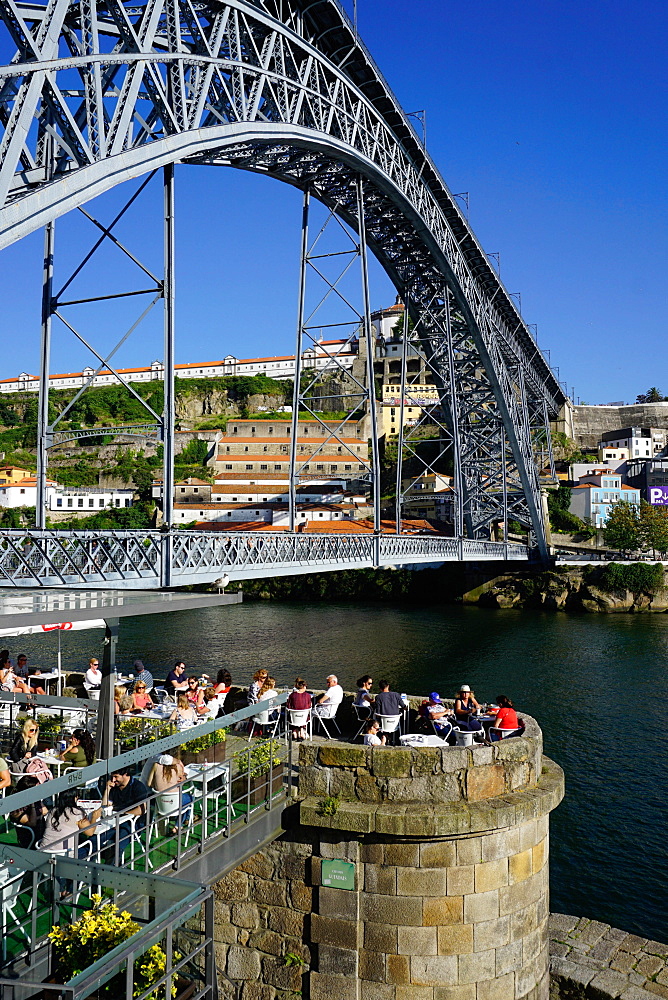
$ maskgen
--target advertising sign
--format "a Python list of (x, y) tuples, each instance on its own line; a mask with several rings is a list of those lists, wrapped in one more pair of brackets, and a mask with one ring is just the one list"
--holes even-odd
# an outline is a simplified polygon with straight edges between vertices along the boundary
[(351, 890), (355, 890), (355, 864), (342, 860), (322, 860), (322, 885), (336, 887), (342, 889)]
[(668, 487), (651, 487), (649, 490), (649, 502), (653, 505), (668, 505)]

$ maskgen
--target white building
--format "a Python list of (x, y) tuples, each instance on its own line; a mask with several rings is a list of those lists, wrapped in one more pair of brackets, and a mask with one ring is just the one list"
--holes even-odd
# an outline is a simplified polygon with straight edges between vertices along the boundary
[[(214, 502), (207, 504), (185, 504), (175, 503), (174, 508), (174, 524), (187, 524), (193, 522), (218, 522), (228, 524), (232, 527), (260, 523), (280, 527), (289, 526), (289, 507), (287, 503), (235, 503)], [(310, 520), (354, 520), (358, 512), (357, 506), (351, 502), (341, 503), (298, 503), (296, 511), (297, 521), (301, 523)]]
[(602, 450), (617, 451), (616, 455), (604, 456), (618, 459), (653, 458), (666, 447), (666, 431), (661, 429), (646, 427), (638, 427), (634, 426), (604, 433), (599, 444), (599, 458)]
[(85, 487), (79, 488), (70, 488), (58, 487), (49, 494), (47, 505), (49, 510), (77, 514), (91, 514), (107, 508), (127, 508), (132, 506), (134, 491), (130, 489), (110, 489)]
[[(211, 362), (200, 362), (174, 365), (176, 378), (212, 378), (224, 376), (253, 376), (262, 374), (275, 379), (293, 379), (295, 369), (295, 355), (245, 359), (239, 359), (229, 354), (222, 360)], [(357, 341), (337, 340), (320, 340), (302, 355), (303, 367), (321, 372), (329, 370), (336, 371), (341, 366), (348, 370), (352, 368), (354, 360), (357, 356)], [(83, 371), (50, 375), (49, 388), (60, 389), (73, 389), (88, 384), (95, 386), (118, 384), (117, 377), (106, 368), (97, 373), (92, 367), (85, 367)], [(116, 369), (127, 382), (149, 382), (163, 379), (164, 363), (156, 360), (146, 367)], [(37, 392), (39, 387), (39, 376), (23, 372), (17, 377), (0, 380), (0, 393)]]
[[(25, 478), (15, 483), (0, 486), (0, 506), (8, 508), (31, 507), (36, 506), (37, 486), (37, 481), (34, 476)], [(56, 490), (60, 488), (54, 481), (47, 480), (46, 490), (48, 503)]]

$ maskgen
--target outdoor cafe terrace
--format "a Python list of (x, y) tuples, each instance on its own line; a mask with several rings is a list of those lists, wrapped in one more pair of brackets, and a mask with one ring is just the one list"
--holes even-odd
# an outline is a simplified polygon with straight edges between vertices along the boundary
[[(28, 998), (38, 985), (44, 995), (79, 1000), (94, 994), (104, 980), (118, 985), (117, 997), (172, 997), (194, 987), (193, 998), (215, 997), (211, 884), (282, 832), (282, 814), (290, 799), (299, 798), (303, 823), (326, 826), (321, 801), (334, 794), (342, 798), (337, 822), (363, 831), (383, 822), (383, 805), (364, 794), (369, 785), (357, 780), (360, 773), (375, 777), (384, 803), (413, 802), (412, 814), (422, 805), (423, 823), (445, 822), (443, 808), (428, 810), (429, 792), (446, 799), (451, 818), (476, 797), (486, 797), (493, 769), (497, 793), (533, 785), (541, 773), (542, 739), (538, 725), (525, 715), (525, 731), (520, 739), (466, 747), (448, 746), (431, 734), (407, 735), (415, 726), (420, 698), (411, 697), (400, 725), (407, 732), (398, 748), (360, 746), (359, 722), (348, 695), (336, 715), (340, 733), (331, 726), (299, 745), (293, 743), (284, 708), (288, 695), (283, 693), (263, 704), (261, 735), (251, 737), (248, 730), (259, 710), (254, 704), (179, 733), (165, 717), (116, 717), (113, 755), (84, 768), (67, 768), (47, 757), (55, 776), (44, 785), (0, 798), (0, 877), (2, 904), (2, 966), (0, 970), (0, 1000)], [(89, 816), (100, 808), (101, 790), (114, 771), (129, 766), (145, 784), (159, 755), (180, 755), (186, 767), (186, 781), (165, 792), (150, 791), (139, 817), (105, 811), (87, 836), (82, 830), (44, 851), (19, 847), (10, 812), (74, 787), (79, 807)], [(0, 694), (0, 738), (3, 749), (17, 730), (17, 720), (29, 716), (41, 721), (40, 745), (45, 751), (77, 727), (96, 729), (100, 703), (94, 699), (68, 697), (73, 686), (68, 683), (62, 697)], [(100, 901), (113, 902), (132, 915), (135, 932), (84, 969), (66, 971), (50, 928), (106, 917)], [(161, 956), (149, 984), (142, 977), (149, 948), (157, 948)], [(281, 713), (277, 725), (269, 717), (275, 708)], [(16, 993), (17, 979), (28, 992)]]

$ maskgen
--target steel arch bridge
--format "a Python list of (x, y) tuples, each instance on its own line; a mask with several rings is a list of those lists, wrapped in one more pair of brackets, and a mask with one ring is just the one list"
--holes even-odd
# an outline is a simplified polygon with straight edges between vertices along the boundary
[[(165, 411), (157, 419), (165, 447), (164, 506), (170, 513), (173, 478), (174, 233), (173, 228), (173, 163), (224, 165), (268, 174), (305, 192), (297, 358), (307, 330), (303, 314), (305, 268), (308, 261), (308, 205), (313, 196), (356, 233), (365, 289), (359, 327), (366, 333), (368, 374), (373, 370), (366, 256), (367, 246), (383, 266), (405, 304), (404, 344), (416, 343), (440, 394), (439, 448), (449, 455), (454, 474), (453, 539), (442, 539), (443, 558), (503, 558), (509, 547), (489, 541), (490, 525), (513, 518), (528, 526), (538, 554), (546, 557), (537, 452), (549, 453), (549, 422), (559, 411), (565, 395), (516, 307), (407, 118), (337, 0), (148, 0), (139, 4), (120, 0), (0, 0), (0, 52), (15, 53), (0, 69), (0, 249), (45, 226), (45, 246), (38, 472), (45, 483), (48, 424), (49, 331), (53, 305), (53, 228), (56, 219), (119, 184), (162, 168), (165, 188), (165, 274), (155, 287), (165, 309)], [(48, 531), (37, 532), (20, 544), (5, 533), (2, 553), (12, 566), (8, 574), (0, 568), (0, 584), (50, 582)], [(376, 535), (380, 535), (380, 469), (372, 376), (367, 374), (366, 404), (373, 438), (369, 475), (374, 487)], [(322, 544), (306, 537), (292, 539), (294, 564), (318, 569)], [(350, 537), (339, 544), (357, 552), (353, 565), (379, 565), (389, 541), (376, 537), (367, 554)], [(308, 406), (296, 377), (291, 475), (292, 527), (299, 470), (294, 447), (299, 406)], [(164, 570), (151, 572), (158, 585), (192, 582), (163, 551)], [(108, 554), (112, 563), (125, 565), (135, 544), (116, 531)], [(230, 568), (219, 555), (211, 565), (202, 550), (199, 580)], [(401, 428), (396, 523), (400, 524), (402, 455), (411, 445)], [(438, 540), (431, 540), (410, 562), (437, 561)], [(401, 393), (411, 400), (404, 347)]]

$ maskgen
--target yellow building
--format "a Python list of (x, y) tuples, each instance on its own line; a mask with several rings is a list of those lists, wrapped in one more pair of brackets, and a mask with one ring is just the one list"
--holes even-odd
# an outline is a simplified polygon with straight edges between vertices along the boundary
[(5, 485), (14, 485), (21, 481), (34, 475), (34, 472), (10, 465), (0, 466), (0, 484)]
[[(403, 412), (404, 427), (414, 426), (419, 420), (425, 409), (438, 405), (440, 401), (436, 386), (424, 384), (412, 384), (406, 387)], [(389, 438), (398, 436), (401, 417), (401, 397), (400, 386), (384, 383), (382, 389), (382, 431)]]

